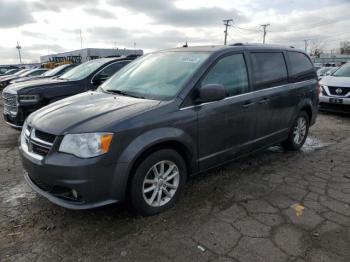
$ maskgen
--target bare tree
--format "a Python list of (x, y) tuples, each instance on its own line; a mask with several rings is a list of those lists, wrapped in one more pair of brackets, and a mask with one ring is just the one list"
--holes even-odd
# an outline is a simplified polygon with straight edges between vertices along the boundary
[(324, 54), (325, 44), (322, 40), (312, 40), (310, 46), (310, 54), (311, 56), (320, 57), (320, 56), (323, 52)]
[(343, 54), (349, 55), (350, 53), (350, 41), (343, 41), (345, 42), (340, 42), (340, 53)]

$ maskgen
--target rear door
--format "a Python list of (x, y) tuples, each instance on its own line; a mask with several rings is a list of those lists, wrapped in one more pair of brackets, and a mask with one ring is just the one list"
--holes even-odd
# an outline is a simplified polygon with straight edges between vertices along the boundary
[(265, 146), (271, 144), (285, 136), (287, 131), (284, 123), (286, 118), (290, 115), (294, 104), (292, 101), (291, 96), (293, 92), (292, 87), (289, 83), (285, 55), (283, 51), (252, 51), (250, 54), (250, 59), (252, 71), (253, 86), (256, 102), (256, 113), (257, 117), (254, 137), (255, 143), (255, 147)]
[(207, 103), (197, 106), (198, 118), (198, 140), (199, 166), (201, 170), (218, 165), (233, 158), (238, 152), (242, 151), (252, 138), (255, 118), (254, 110), (248, 97), (250, 89), (244, 53), (235, 53), (220, 58), (212, 67), (200, 82), (199, 85), (216, 84), (223, 84), (226, 90), (227, 96), (224, 100)]

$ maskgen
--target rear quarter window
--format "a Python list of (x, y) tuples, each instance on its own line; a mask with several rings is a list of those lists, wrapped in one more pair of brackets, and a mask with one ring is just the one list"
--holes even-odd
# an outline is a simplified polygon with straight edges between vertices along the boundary
[(304, 54), (299, 52), (293, 52), (289, 51), (287, 52), (288, 56), (290, 65), (290, 77), (292, 81), (292, 82), (296, 82), (308, 80), (316, 78), (315, 74), (315, 70), (313, 65), (309, 58)]
[(273, 87), (289, 83), (288, 82), (288, 77), (286, 65), (284, 57), (282, 52), (255, 52), (251, 54), (252, 67), (253, 71), (252, 73), (253, 77), (254, 89), (259, 90)]

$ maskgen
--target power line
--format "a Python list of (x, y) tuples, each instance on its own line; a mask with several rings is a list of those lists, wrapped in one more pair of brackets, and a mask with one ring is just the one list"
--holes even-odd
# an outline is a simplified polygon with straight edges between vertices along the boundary
[(235, 25), (233, 25), (233, 27), (238, 29), (247, 31), (256, 32), (254, 33), (262, 32), (262, 30), (254, 29), (243, 28)]
[(344, 21), (349, 20), (350, 18), (347, 14), (346, 16), (339, 17), (342, 18), (346, 18), (342, 20), (338, 18), (337, 20), (332, 20), (328, 22), (324, 22), (313, 24), (308, 25), (306, 28), (301, 28), (288, 30), (278, 31), (272, 31), (270, 32), (279, 33), (283, 33), (294, 32), (307, 30), (311, 30), (315, 28), (316, 27), (326, 26), (327, 25)]
[(266, 34), (267, 34), (266, 29), (269, 25), (270, 27), (270, 24), (262, 24), (261, 27), (263, 27), (263, 44), (265, 44)]
[(230, 23), (231, 21), (233, 24), (233, 19), (227, 19), (223, 20), (225, 27), (225, 32), (224, 30), (225, 36), (224, 41), (224, 45), (228, 44), (227, 43), (228, 27), (231, 26)]

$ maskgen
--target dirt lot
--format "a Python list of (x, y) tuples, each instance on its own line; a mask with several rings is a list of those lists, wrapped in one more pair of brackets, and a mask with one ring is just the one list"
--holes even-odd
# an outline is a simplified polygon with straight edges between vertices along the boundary
[(69, 211), (54, 205), (35, 193), (26, 185), (22, 175), (22, 169), (17, 148), (18, 132), (9, 128), (0, 119), (0, 261), (98, 261), (102, 260), (125, 261), (306, 261), (350, 261), (350, 117), (323, 114), (319, 116), (317, 124), (312, 128), (308, 141), (302, 152), (294, 153), (285, 153), (278, 147), (274, 147), (258, 154), (189, 180), (185, 193), (176, 207), (165, 213), (157, 216), (144, 218), (132, 215), (125, 206), (112, 206), (90, 211)]

